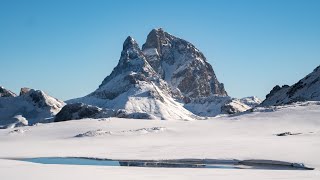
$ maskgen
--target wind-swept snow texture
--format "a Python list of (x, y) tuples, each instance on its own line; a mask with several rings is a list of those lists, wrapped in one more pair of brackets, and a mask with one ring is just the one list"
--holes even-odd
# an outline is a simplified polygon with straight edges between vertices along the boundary
[[(48, 180), (61, 179), (137, 179), (141, 180), (148, 179), (194, 179), (245, 180), (251, 179), (314, 180), (319, 180), (320, 158), (320, 145), (319, 141), (320, 135), (320, 105), (311, 101), (283, 107), (270, 112), (257, 112), (247, 113), (237, 116), (224, 116), (201, 121), (181, 121), (139, 120), (112, 118), (102, 119), (90, 119), (42, 124), (12, 129), (0, 129), (0, 169), (1, 179), (44, 179)], [(7, 159), (24, 158), (36, 158), (39, 157), (86, 157), (90, 158), (139, 160), (196, 159), (211, 159), (230, 160), (234, 159), (247, 160), (251, 159), (260, 160), (269, 160), (302, 163), (306, 166), (316, 168), (312, 171), (290, 170), (225, 169), (155, 168), (113, 167), (62, 165), (45, 165)], [(291, 132), (299, 135), (283, 136), (277, 136), (278, 133)]]

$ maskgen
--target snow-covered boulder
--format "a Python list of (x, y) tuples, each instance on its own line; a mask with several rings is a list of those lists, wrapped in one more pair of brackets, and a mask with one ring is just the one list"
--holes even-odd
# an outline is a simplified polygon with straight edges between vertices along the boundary
[(243, 103), (238, 99), (229, 97), (230, 96), (209, 96), (211, 97), (206, 97), (194, 99), (193, 98), (191, 102), (184, 105), (185, 108), (195, 114), (199, 116), (203, 116), (210, 117), (216, 116), (220, 114), (233, 114), (245, 111), (250, 109), (250, 106), (247, 105)]
[(27, 122), (26, 118), (21, 115), (17, 115), (15, 116), (2, 121), (1, 123), (3, 124), (0, 128), (14, 128), (23, 126), (27, 126), (28, 124), (28, 120)]
[(72, 104), (68, 104), (64, 106), (61, 110), (55, 117), (54, 121), (57, 122), (72, 120), (82, 119), (87, 118), (103, 118), (114, 117), (116, 114), (116, 112), (112, 110), (105, 109), (99, 108), (95, 106), (88, 105), (81, 103), (76, 103)]
[(252, 108), (257, 106), (262, 102), (258, 97), (254, 96), (250, 96), (250, 97), (241, 98), (240, 101), (242, 103)]

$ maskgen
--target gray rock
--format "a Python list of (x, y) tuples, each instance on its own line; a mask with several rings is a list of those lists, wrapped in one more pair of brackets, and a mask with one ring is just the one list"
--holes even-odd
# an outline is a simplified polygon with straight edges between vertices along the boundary
[(69, 104), (65, 105), (62, 109), (56, 116), (54, 120), (54, 122), (59, 122), (64, 121), (81, 119), (88, 118), (104, 118), (113, 117), (115, 116), (115, 112), (112, 110), (105, 109), (99, 108), (95, 106), (92, 106), (81, 103), (75, 103), (73, 104)]
[(285, 85), (281, 87), (277, 85), (270, 92), (266, 97), (266, 99), (259, 105), (262, 106), (274, 106), (290, 104), (292, 103), (306, 101), (320, 101), (320, 66), (318, 66), (314, 71), (293, 85), (291, 86)]
[(0, 97), (16, 97), (17, 95), (11, 91), (4, 88), (5, 87), (0, 86)]
[(184, 97), (194, 98), (203, 97), (207, 97), (213, 95), (221, 95), (226, 96), (227, 94), (222, 83), (219, 83), (211, 65), (207, 61), (203, 54), (192, 44), (182, 39), (176, 37), (164, 31), (161, 29), (154, 29), (148, 34), (147, 40), (142, 49), (147, 60), (156, 72), (173, 88), (177, 88), (179, 92), (181, 92)]
[(21, 88), (19, 96), (20, 95), (21, 96), (27, 94), (31, 89), (26, 87), (22, 87), (24, 88)]

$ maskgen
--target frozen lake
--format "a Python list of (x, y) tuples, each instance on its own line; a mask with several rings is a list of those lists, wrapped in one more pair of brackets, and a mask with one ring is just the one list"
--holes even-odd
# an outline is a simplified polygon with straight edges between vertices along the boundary
[(103, 166), (116, 166), (139, 167), (167, 168), (207, 168), (230, 169), (249, 169), (284, 170), (312, 170), (312, 168), (307, 168), (302, 164), (285, 162), (264, 160), (246, 160), (242, 161), (238, 160), (228, 160), (206, 159), (183, 159), (161, 160), (124, 160), (102, 159), (98, 159), (78, 157), (41, 157), (37, 158), (32, 158), (18, 159), (20, 160), (34, 163), (45, 164), (77, 165)]

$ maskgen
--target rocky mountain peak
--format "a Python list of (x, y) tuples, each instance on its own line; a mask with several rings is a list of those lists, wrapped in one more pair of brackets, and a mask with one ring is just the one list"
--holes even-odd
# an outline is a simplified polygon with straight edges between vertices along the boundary
[(19, 96), (21, 96), (27, 94), (31, 89), (26, 87), (22, 87), (24, 88), (21, 88)]
[(142, 49), (156, 48), (157, 52), (161, 52), (161, 48), (163, 44), (166, 44), (166, 39), (169, 35), (170, 38), (170, 35), (168, 33), (164, 32), (162, 28), (158, 28), (160, 29), (154, 29), (148, 34), (146, 42), (143, 46)]
[(8, 90), (2, 86), (0, 86), (0, 97), (16, 97), (17, 95), (11, 91), (9, 90)]
[[(124, 110), (131, 114), (139, 113), (151, 115), (161, 119), (187, 119), (200, 118), (193, 114), (214, 116), (220, 113), (226, 113), (226, 109), (232, 109), (227, 113), (233, 113), (247, 110), (248, 106), (227, 96), (223, 84), (218, 81), (213, 69), (204, 56), (193, 44), (172, 35), (160, 28), (158, 29), (153, 29), (149, 34), (146, 41), (141, 50), (137, 42), (130, 35), (124, 42), (120, 58), (118, 63), (109, 76), (105, 78), (99, 88), (85, 97), (69, 100), (68, 103), (83, 103), (104, 108), (115, 110)], [(228, 107), (223, 106), (228, 103)]]
[(147, 60), (152, 67), (160, 76), (163, 79), (171, 86), (172, 90), (181, 92), (185, 98), (189, 98), (208, 97), (212, 95), (219, 95), (226, 96), (227, 94), (222, 83), (219, 83), (211, 65), (207, 61), (203, 54), (191, 43), (182, 39), (176, 37), (166, 32), (161, 28), (157, 29), (153, 29), (149, 34), (145, 43), (142, 48), (144, 54)]
[(127, 76), (127, 80), (131, 81), (131, 83), (135, 83), (137, 78), (143, 79), (147, 76), (151, 76), (155, 74), (154, 70), (152, 68), (146, 60), (137, 42), (130, 36), (128, 36), (124, 42), (123, 44), (123, 48), (119, 61), (117, 65), (113, 70), (111, 74), (104, 79), (102, 83), (99, 87), (100, 88), (102, 87), (111, 81), (111, 80), (120, 75)]
[(65, 104), (64, 102), (52, 97), (48, 95), (44, 92), (40, 90), (37, 90), (29, 88), (22, 88), (20, 93), (20, 97), (28, 101), (33, 103), (34, 105), (35, 106), (39, 108), (51, 108), (54, 110), (60, 110)]
[(131, 48), (138, 49), (139, 49), (139, 46), (135, 40), (130, 36), (128, 36), (124, 42), (123, 45), (123, 51), (125, 51)]

